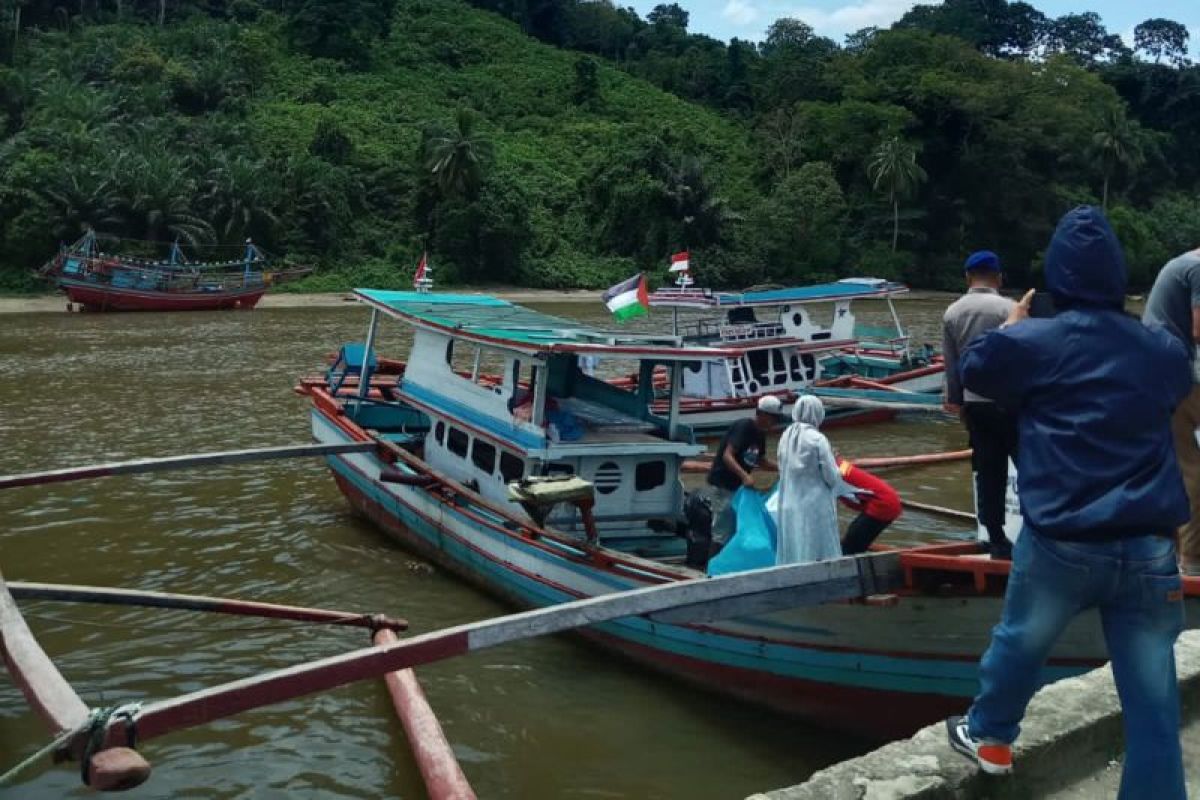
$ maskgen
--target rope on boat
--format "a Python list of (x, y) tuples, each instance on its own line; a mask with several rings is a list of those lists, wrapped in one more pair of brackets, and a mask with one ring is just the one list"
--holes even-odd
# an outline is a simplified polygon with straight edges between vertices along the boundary
[[(42, 748), (11, 768), (0, 776), (0, 787), (7, 786), (22, 773), (36, 763), (51, 755), (84, 729), (84, 725), (79, 729), (71, 729), (61, 733)], [(85, 725), (90, 724), (90, 715), (89, 720)]]
[(134, 702), (118, 706), (94, 708), (90, 710), (87, 718), (76, 728), (65, 730), (40, 749), (0, 775), (0, 787), (7, 786), (21, 774), (38, 762), (52, 755), (77, 736), (85, 733), (90, 736), (82, 761), (81, 774), (84, 784), (88, 784), (91, 756), (102, 743), (110, 719), (123, 717), (127, 720), (130, 733), (130, 748), (136, 741), (135, 718), (141, 707), (141, 703)]
[(142, 707), (140, 701), (117, 706), (94, 709), (90, 712), (86, 727), (88, 739), (81, 757), (81, 778), (83, 785), (90, 786), (92, 757), (103, 749), (108, 726), (110, 720), (123, 718), (126, 722), (127, 740), (126, 746), (131, 749), (135, 749), (137, 740), (136, 717)]

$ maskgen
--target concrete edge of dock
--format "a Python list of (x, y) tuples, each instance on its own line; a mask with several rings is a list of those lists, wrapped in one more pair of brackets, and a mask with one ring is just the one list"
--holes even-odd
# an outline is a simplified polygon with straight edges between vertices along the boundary
[[(924, 728), (909, 739), (893, 742), (865, 755), (825, 768), (800, 785), (753, 795), (748, 800), (930, 800), (994, 797), (1037, 797), (1107, 768), (1123, 751), (1120, 706), (1108, 665), (1078, 677), (1059, 681), (1040, 690), (1031, 703), (1014, 750), (1015, 774), (998, 779), (980, 774), (970, 762), (949, 748), (943, 722)], [(1200, 631), (1184, 632), (1175, 648), (1185, 723), (1200, 716)]]

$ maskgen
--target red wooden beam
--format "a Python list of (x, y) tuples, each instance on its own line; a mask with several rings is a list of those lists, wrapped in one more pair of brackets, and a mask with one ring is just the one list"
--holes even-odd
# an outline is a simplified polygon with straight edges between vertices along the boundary
[[(57, 669), (33, 636), (21, 614), (4, 580), (0, 574), (0, 653), (10, 674), (35, 712), (41, 717), (55, 736), (81, 729), (89, 720), (91, 711)], [(88, 758), (89, 762), (84, 771), (88, 784), (94, 788), (105, 790), (130, 788), (139, 785), (149, 777), (150, 765), (135, 751), (123, 746), (125, 741), (98, 749), (95, 753), (85, 752), (87, 733), (82, 732), (64, 745), (64, 753), (77, 758)]]
[[(412, 668), (387, 673), (384, 677), (387, 687), (424, 781), (430, 800), (476, 800), (476, 796), (454, 755), (437, 718), (430, 706)], [(378, 645), (386, 645), (399, 641), (392, 631), (380, 630), (373, 635), (373, 641)]]
[(89, 715), (89, 710), (42, 649), (25, 622), (2, 576), (0, 576), (0, 649), (9, 672), (33, 709), (56, 735), (82, 725)]

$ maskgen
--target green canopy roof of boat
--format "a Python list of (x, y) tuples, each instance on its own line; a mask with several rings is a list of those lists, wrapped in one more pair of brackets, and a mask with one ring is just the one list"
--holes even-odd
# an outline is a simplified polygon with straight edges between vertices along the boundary
[(603, 330), (571, 320), (535, 311), (495, 297), (478, 295), (356, 289), (354, 293), (362, 301), (388, 315), (418, 327), (437, 330), (462, 339), (466, 339), (496, 347), (528, 352), (574, 352), (631, 357), (660, 357), (667, 360), (726, 355), (723, 349), (683, 347), (680, 337), (665, 334), (643, 335)]
[(696, 308), (746, 306), (771, 306), (886, 297), (907, 293), (908, 287), (903, 284), (874, 278), (847, 278), (835, 282), (798, 287), (741, 292), (717, 292), (702, 289), (665, 287), (659, 289), (650, 295), (651, 306), (668, 307), (675, 306)]
[[(435, 331), (488, 346), (528, 353), (558, 352), (665, 361), (687, 361), (706, 358), (740, 357), (747, 350), (774, 348), (786, 343), (779, 340), (757, 340), (715, 347), (683, 343), (682, 337), (666, 334), (632, 334), (596, 328), (564, 318), (541, 313), (492, 296), (425, 292), (354, 289), (358, 299), (387, 315), (417, 327)], [(789, 344), (798, 352), (813, 352), (833, 350), (853, 343), (849, 341), (808, 342), (796, 340)]]

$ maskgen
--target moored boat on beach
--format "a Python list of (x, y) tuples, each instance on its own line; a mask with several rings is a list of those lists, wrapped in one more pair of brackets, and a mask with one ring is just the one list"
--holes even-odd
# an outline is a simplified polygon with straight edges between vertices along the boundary
[(222, 261), (190, 262), (176, 241), (165, 260), (102, 252), (96, 232), (90, 230), (71, 246), (66, 246), (39, 270), (40, 275), (52, 280), (68, 297), (69, 303), (89, 311), (147, 311), (252, 309), (270, 287), (306, 275), (310, 270), (304, 268), (272, 269), (265, 253), (250, 241), (246, 242), (240, 257)]
[[(522, 606), (541, 607), (704, 577), (685, 565), (682, 461), (701, 452), (682, 413), (681, 388), (689, 361), (736, 357), (730, 346), (685, 344), (679, 336), (632, 336), (597, 330), (488, 297), (357, 290), (356, 296), (373, 310), (365, 343), (344, 348), (327, 377), (302, 381), (298, 389), (310, 398), (312, 434), (319, 444), (375, 442), (380, 450), (327, 457), (337, 484), (351, 505), (408, 548), (482, 588)], [(879, 579), (879, 592), (853, 599), (830, 581), (828, 601), (757, 613), (750, 606), (733, 618), (626, 617), (580, 629), (592, 641), (677, 678), (839, 728), (875, 737), (896, 736), (965, 706), (977, 689), (977, 661), (999, 616), (1008, 564), (982, 558), (976, 544), (966, 541), (825, 563), (856, 565)], [(1044, 676), (1050, 681), (1081, 672), (1107, 659), (1097, 616), (1088, 614), (1071, 625), (1051, 657)], [(398, 373), (374, 353), (377, 325), (385, 315), (412, 327), (414, 338), (406, 369)], [(581, 371), (580, 356), (637, 361), (641, 380), (628, 392)], [(562, 475), (560, 500), (539, 505), (537, 494)], [(660, 365), (669, 373), (667, 396), (655, 396), (653, 375)], [(500, 380), (482, 380), (481, 363), (501, 363)], [(1187, 579), (1188, 604), (1196, 605), (1200, 580)], [(468, 371), (455, 366), (464, 359), (475, 366)]]

